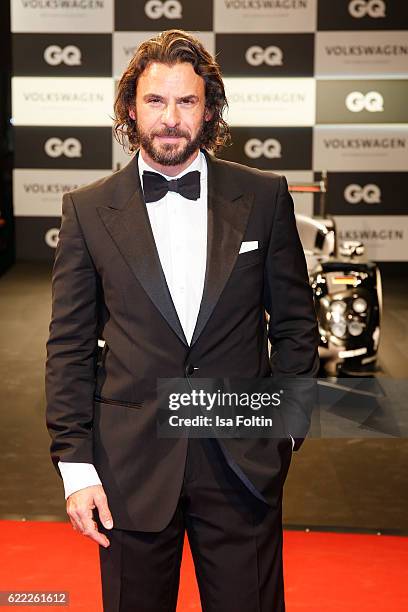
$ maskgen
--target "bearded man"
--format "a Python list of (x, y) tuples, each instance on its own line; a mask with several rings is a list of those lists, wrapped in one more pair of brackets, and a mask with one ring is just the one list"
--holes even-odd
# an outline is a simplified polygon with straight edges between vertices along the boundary
[[(115, 106), (115, 134), (135, 154), (127, 166), (110, 176), (64, 195), (62, 221), (53, 272), (53, 304), (46, 367), (47, 416), (52, 458), (64, 482), (68, 514), (73, 527), (99, 544), (104, 608), (106, 612), (172, 612), (176, 607), (184, 535), (188, 533), (204, 612), (283, 612), (284, 604), (282, 561), (282, 490), (292, 455), (302, 441), (291, 437), (223, 439), (158, 437), (156, 428), (157, 400), (155, 392), (157, 378), (197, 378), (230, 377), (252, 379), (281, 375), (315, 377), (318, 367), (318, 330), (304, 256), (296, 228), (293, 204), (284, 177), (215, 158), (216, 151), (228, 141), (229, 129), (222, 116), (227, 104), (219, 66), (196, 38), (180, 30), (168, 30), (140, 45), (120, 81)], [(105, 341), (101, 355), (97, 348), (99, 340)], [(269, 356), (268, 337), (272, 345), (273, 357)]]

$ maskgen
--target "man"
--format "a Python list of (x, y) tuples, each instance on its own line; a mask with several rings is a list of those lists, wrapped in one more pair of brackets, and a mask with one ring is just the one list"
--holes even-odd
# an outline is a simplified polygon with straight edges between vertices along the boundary
[[(47, 423), (52, 440), (51, 456), (64, 481), (68, 515), (74, 528), (99, 543), (105, 611), (170, 612), (176, 608), (180, 562), (185, 530), (189, 536), (204, 612), (283, 611), (281, 493), (293, 450), (289, 434), (279, 439), (173, 439), (157, 436), (156, 378), (267, 377), (272, 373), (311, 377), (317, 374), (317, 325), (304, 257), (296, 229), (292, 202), (284, 177), (219, 160), (210, 153), (228, 140), (228, 127), (221, 115), (227, 103), (218, 64), (195, 38), (183, 31), (171, 30), (141, 44), (120, 81), (115, 105), (117, 137), (138, 151), (127, 166), (111, 176), (64, 195), (61, 231), (53, 271), (53, 307), (46, 368)], [(268, 337), (265, 310), (269, 315), (269, 335), (274, 358), (268, 358)], [(98, 357), (98, 338), (106, 342)]]

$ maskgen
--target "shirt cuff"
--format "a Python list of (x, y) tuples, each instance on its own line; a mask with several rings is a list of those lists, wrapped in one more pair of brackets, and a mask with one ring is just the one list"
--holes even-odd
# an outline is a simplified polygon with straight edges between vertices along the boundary
[(290, 437), (292, 441), (292, 451), (295, 445), (295, 441), (293, 437), (289, 434)]
[(89, 486), (101, 485), (102, 484), (95, 468), (93, 464), (76, 462), (63, 462), (59, 461), (58, 465), (63, 481), (65, 493), (65, 499), (67, 499), (72, 493)]

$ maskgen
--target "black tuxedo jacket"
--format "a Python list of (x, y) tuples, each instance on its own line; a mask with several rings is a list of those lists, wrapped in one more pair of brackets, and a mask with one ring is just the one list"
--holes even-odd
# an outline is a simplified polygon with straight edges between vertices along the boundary
[[(107, 495), (116, 528), (158, 532), (166, 526), (175, 510), (182, 483), (188, 439), (169, 439), (157, 437), (155, 391), (157, 378), (202, 377), (232, 377), (253, 378), (281, 374), (316, 376), (318, 367), (318, 333), (311, 289), (309, 285), (304, 255), (295, 225), (293, 203), (283, 176), (220, 160), (205, 152), (208, 166), (208, 251), (204, 292), (191, 346), (187, 343), (161, 267), (141, 189), (136, 155), (125, 168), (103, 179), (64, 195), (61, 226), (52, 277), (52, 314), (47, 350), (46, 373), (47, 426), (52, 439), (51, 454), (56, 468), (58, 461), (94, 463)], [(290, 438), (274, 439), (224, 439), (221, 444), (226, 460), (255, 495), (272, 505), (277, 505), (293, 452)], [(242, 241), (258, 241), (259, 249), (239, 254)], [(273, 360), (268, 358), (268, 337), (265, 310), (270, 314), (269, 335), (273, 348)], [(102, 355), (98, 357), (98, 338), (106, 340)]]

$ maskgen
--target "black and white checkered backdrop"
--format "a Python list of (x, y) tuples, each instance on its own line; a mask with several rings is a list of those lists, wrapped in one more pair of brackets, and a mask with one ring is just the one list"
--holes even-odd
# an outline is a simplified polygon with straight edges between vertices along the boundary
[[(114, 171), (130, 159), (113, 139), (111, 130), (115, 84), (139, 43), (162, 30), (176, 27), (195, 32), (221, 64), (230, 108), (227, 117), (232, 129), (233, 145), (222, 154), (225, 158), (285, 174), (292, 181), (311, 181), (323, 170), (328, 171), (329, 185), (328, 210), (335, 215), (342, 238), (363, 240), (370, 258), (379, 261), (408, 261), (408, 1), (396, 0), (11, 0), (13, 55), (12, 100), (15, 150), (14, 207), (18, 259), (52, 259), (58, 237), (62, 193)], [(314, 214), (313, 195), (295, 195), (295, 209), (305, 214)]]

